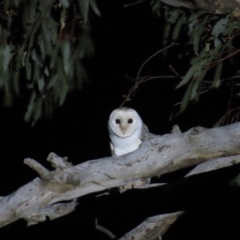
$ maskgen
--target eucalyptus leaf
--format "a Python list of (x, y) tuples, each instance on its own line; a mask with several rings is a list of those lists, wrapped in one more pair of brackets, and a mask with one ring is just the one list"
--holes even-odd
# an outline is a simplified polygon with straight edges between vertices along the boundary
[(185, 76), (181, 81), (176, 88), (177, 89), (186, 84), (187, 84), (194, 75), (196, 72), (198, 68), (198, 64), (194, 64), (196, 65), (192, 65)]
[(53, 87), (54, 87), (58, 79), (57, 75), (53, 75), (55, 76), (52, 76), (47, 86), (47, 90), (48, 90)]
[(152, 11), (153, 13), (158, 15), (159, 16), (160, 16), (160, 12), (161, 2), (160, 0), (156, 0), (154, 1), (153, 2), (152, 7)]
[(171, 24), (175, 24), (178, 18), (179, 20), (180, 16), (184, 14), (184, 12), (180, 9), (176, 9), (173, 11), (170, 10), (168, 13), (170, 15), (167, 19), (167, 22)]
[(29, 121), (32, 115), (34, 107), (34, 103), (36, 99), (36, 95), (34, 91), (33, 90), (27, 107), (27, 113), (26, 111), (25, 116), (24, 118), (26, 122), (30, 122)]
[(224, 32), (226, 26), (229, 20), (228, 16), (225, 18), (220, 18), (216, 24), (214, 26), (212, 30), (212, 35), (216, 38), (218, 37), (220, 33)]
[(185, 22), (185, 15), (183, 14), (179, 19), (177, 22), (173, 31), (172, 40), (175, 40), (179, 37), (179, 33), (182, 27)]
[(20, 93), (19, 78), (19, 72), (18, 71), (14, 71), (13, 74), (13, 79), (12, 79), (14, 91), (18, 97), (19, 95), (20, 97)]
[(165, 23), (163, 34), (163, 39), (162, 37), (163, 41), (162, 43), (164, 47), (166, 44), (167, 44), (171, 29), (171, 26), (168, 22), (166, 25)]
[(78, 0), (80, 7), (84, 23), (87, 23), (88, 22), (88, 18), (89, 4), (89, 0)]
[[(87, 78), (86, 73), (80, 58), (93, 55), (94, 49), (94, 45), (90, 35), (91, 27), (88, 21), (89, 7), (95, 14), (100, 15), (96, 0), (83, 0), (73, 1), (69, 0), (51, 1), (45, 1), (33, 0), (29, 1), (13, 0), (6, 0), (1, 6), (5, 9), (1, 14), (0, 35), (1, 39), (0, 50), (0, 56), (1, 60), (0, 67), (0, 86), (4, 91), (2, 100), (9, 106), (14, 97), (21, 94), (20, 89), (27, 89), (26, 96), (33, 94), (29, 100), (28, 109), (24, 119), (28, 121), (33, 120), (35, 121), (44, 114), (49, 115), (55, 107), (63, 104), (67, 94), (70, 90), (75, 90), (81, 88), (83, 81)], [(45, 107), (51, 110), (44, 110)], [(45, 99), (48, 101), (47, 105)]]
[(7, 107), (11, 107), (13, 102), (13, 98), (12, 94), (8, 91), (9, 92), (5, 92), (4, 99), (4, 106)]
[(60, 44), (56, 44), (54, 47), (53, 51), (51, 53), (50, 68), (51, 69), (55, 67), (57, 62), (58, 55), (60, 48)]
[(206, 69), (202, 69), (195, 75), (195, 79), (192, 84), (193, 84), (191, 93), (190, 100), (194, 100), (195, 98), (197, 101), (199, 91), (201, 87), (200, 88), (201, 84), (201, 83), (205, 76), (208, 70)]
[(221, 124), (221, 120), (217, 121), (214, 125), (213, 128), (219, 127)]
[(40, 77), (40, 71), (41, 73), (40, 69), (39, 64), (38, 66), (35, 62), (33, 65), (34, 65), (33, 72), (33, 82), (36, 83)]
[(6, 71), (8, 68), (9, 63), (11, 58), (11, 54), (9, 45), (6, 45), (2, 51), (2, 55), (3, 57), (2, 61), (3, 67), (3, 71)]
[(25, 62), (26, 75), (26, 79), (29, 80), (31, 79), (32, 75), (32, 67), (30, 62), (29, 61), (29, 60)]
[(38, 97), (34, 104), (34, 108), (32, 116), (33, 120), (32, 125), (32, 127), (41, 116), (42, 115), (42, 111), (43, 99), (40, 97)]
[(63, 62), (63, 67), (64, 71), (66, 74), (67, 75), (71, 67), (70, 56), (70, 45), (69, 41), (65, 41), (62, 45), (61, 50), (62, 50)]
[(68, 8), (69, 6), (70, 5), (68, 0), (60, 0), (61, 3), (64, 8)]
[(89, 0), (90, 5), (93, 10), (95, 13), (96, 14), (99, 16), (101, 15), (99, 10), (96, 4), (96, 1), (94, 0)]
[(0, 75), (0, 88), (1, 88), (5, 85), (6, 77), (5, 79), (6, 75), (6, 72), (2, 72)]
[(231, 20), (230, 22), (229, 20), (223, 32), (222, 33), (224, 36), (228, 36), (229, 34), (233, 34), (233, 32), (234, 30), (239, 28), (239, 23), (235, 21)]
[(88, 80), (86, 72), (80, 61), (78, 61), (76, 65), (76, 75), (78, 83), (78, 88), (81, 89), (83, 81)]
[(44, 78), (38, 78), (37, 80), (38, 88), (41, 94), (42, 93), (43, 95), (45, 86), (45, 82)]
[(194, 50), (195, 54), (198, 55), (198, 51), (200, 46), (200, 38), (203, 33), (205, 29), (205, 25), (207, 21), (207, 19), (205, 19), (200, 22), (200, 23), (196, 25), (193, 31), (192, 35)]
[(219, 87), (221, 82), (220, 81), (220, 77), (222, 70), (222, 61), (221, 61), (216, 68), (215, 74), (213, 80), (212, 87), (217, 88)]
[(181, 112), (185, 111), (186, 108), (190, 100), (191, 93), (193, 85), (193, 82), (191, 82), (188, 87), (185, 93), (180, 106), (180, 110)]
[(66, 80), (64, 79), (62, 79), (61, 84), (61, 93), (59, 103), (59, 105), (62, 105), (66, 97), (68, 90), (68, 85)]

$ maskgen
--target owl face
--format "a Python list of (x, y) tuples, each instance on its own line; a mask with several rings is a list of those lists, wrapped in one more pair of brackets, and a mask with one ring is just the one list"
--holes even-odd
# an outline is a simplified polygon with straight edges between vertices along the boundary
[(109, 118), (109, 126), (113, 133), (120, 137), (126, 137), (130, 136), (135, 132), (139, 125), (140, 121), (141, 121), (139, 116), (135, 110), (128, 108), (117, 108), (119, 109), (115, 109), (111, 114)]

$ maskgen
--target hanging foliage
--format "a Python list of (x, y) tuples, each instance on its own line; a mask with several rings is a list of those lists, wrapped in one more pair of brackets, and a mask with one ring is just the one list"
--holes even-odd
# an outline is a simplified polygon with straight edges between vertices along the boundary
[[(95, 14), (100, 15), (95, 0), (61, 0), (57, 1), (51, 0), (47, 1), (35, 0), (6, 0), (0, 4), (0, 56), (2, 60), (0, 63), (0, 87), (4, 92), (4, 104), (11, 107), (14, 96), (21, 96), (23, 93), (29, 95), (29, 101), (25, 118), (26, 122), (30, 120), (34, 122), (43, 115), (49, 117), (52, 113), (53, 109), (63, 104), (67, 94), (69, 91), (81, 88), (83, 82), (88, 78), (82, 63), (82, 58), (92, 56), (94, 51), (94, 46), (90, 34), (91, 29), (88, 18), (90, 8)], [(27, 91), (21, 86), (25, 86), (29, 89)]]
[[(161, 0), (152, 0), (152, 9), (155, 15), (164, 17), (165, 21), (165, 25), (163, 33), (163, 45), (167, 45), (178, 42), (190, 43), (194, 54), (190, 62), (190, 66), (185, 75), (178, 84), (177, 88), (187, 85), (187, 89), (181, 103), (180, 111), (184, 111), (188, 105), (190, 101), (198, 99), (204, 85), (204, 80), (210, 70), (215, 72), (213, 75), (211, 88), (218, 88), (221, 84), (221, 78), (223, 66), (225, 62), (231, 60), (240, 50), (234, 47), (232, 43), (233, 39), (240, 34), (240, 25), (239, 20), (236, 16), (235, 11), (225, 11), (221, 10), (222, 15), (200, 10), (187, 10), (183, 8), (173, 8), (163, 4), (161, 4)], [(166, 50), (164, 54), (166, 55)]]

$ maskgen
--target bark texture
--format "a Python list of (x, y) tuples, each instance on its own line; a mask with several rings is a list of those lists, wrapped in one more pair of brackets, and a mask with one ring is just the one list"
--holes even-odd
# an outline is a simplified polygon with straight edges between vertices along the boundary
[[(219, 166), (215, 163), (210, 162), (213, 167), (210, 170), (229, 165), (238, 163), (240, 152), (240, 122), (226, 126), (212, 129), (207, 129), (200, 127), (195, 127), (184, 133), (178, 132), (161, 136), (150, 135), (143, 143), (138, 150), (128, 154), (120, 156), (113, 156), (95, 160), (91, 160), (75, 166), (68, 163), (66, 158), (61, 158), (51, 152), (47, 160), (57, 169), (52, 172), (46, 169), (33, 159), (26, 159), (25, 163), (39, 173), (40, 178), (37, 178), (23, 186), (11, 194), (0, 199), (0, 227), (4, 226), (21, 218), (25, 218), (31, 225), (40, 221), (44, 221), (47, 215), (53, 219), (64, 215), (74, 210), (76, 204), (75, 199), (87, 194), (115, 187), (120, 187), (139, 178), (146, 178), (173, 171), (210, 160), (222, 157), (236, 156), (236, 159), (228, 158), (228, 163), (224, 164), (224, 160), (220, 161)], [(197, 170), (196, 173), (209, 170), (204, 166), (201, 170)], [(57, 204), (61, 201), (72, 201), (68, 203)]]

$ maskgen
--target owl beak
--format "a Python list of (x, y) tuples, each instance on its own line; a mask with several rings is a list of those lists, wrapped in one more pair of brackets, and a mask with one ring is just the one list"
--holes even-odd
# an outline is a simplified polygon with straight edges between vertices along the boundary
[(120, 125), (121, 131), (122, 129), (122, 131), (124, 135), (126, 131), (126, 127), (122, 125)]

